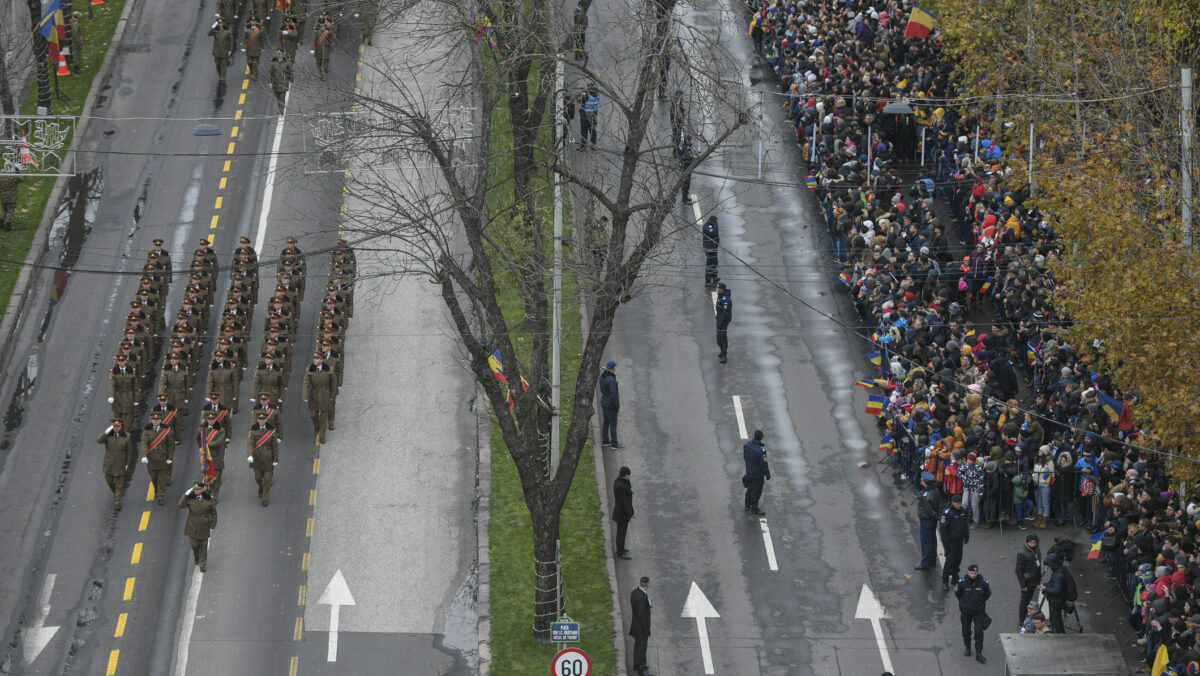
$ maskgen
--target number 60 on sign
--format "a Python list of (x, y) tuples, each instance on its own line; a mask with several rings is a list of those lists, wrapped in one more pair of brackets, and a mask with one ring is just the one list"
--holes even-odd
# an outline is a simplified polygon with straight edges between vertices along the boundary
[(585, 652), (577, 648), (567, 648), (558, 653), (554, 658), (552, 664), (552, 676), (591, 676), (591, 664), (590, 659)]

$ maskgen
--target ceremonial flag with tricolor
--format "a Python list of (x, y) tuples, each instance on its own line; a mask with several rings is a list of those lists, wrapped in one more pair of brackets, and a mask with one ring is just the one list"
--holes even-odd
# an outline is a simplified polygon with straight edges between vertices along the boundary
[(936, 25), (936, 20), (935, 15), (930, 12), (923, 9), (919, 6), (914, 6), (909, 18), (904, 35), (907, 38), (913, 38), (922, 39), (926, 38)]
[(983, 294), (989, 291), (995, 281), (992, 277), (988, 277), (979, 289), (979, 293)]
[(839, 279), (848, 286), (853, 286), (852, 275), (848, 272), (841, 272), (839, 275)]
[(1031, 344), (1027, 343), (1026, 350), (1027, 364), (1031, 366), (1036, 364), (1037, 360), (1037, 352)]
[(1102, 531), (1093, 535), (1091, 547), (1087, 556), (1087, 560), (1094, 560), (1099, 558), (1102, 546), (1101, 542), (1106, 531)]
[(61, 40), (65, 40), (65, 26), (61, 3), (61, 0), (52, 0), (36, 27), (37, 32), (47, 40), (50, 60), (56, 63), (58, 59)]
[(860, 380), (855, 383), (856, 386), (867, 388), (869, 389), (877, 386), (877, 381), (873, 380)]
[(805, 179), (806, 186), (811, 192), (815, 192), (819, 184), (817, 177), (814, 175), (808, 175)]
[(865, 410), (867, 414), (875, 415), (881, 413), (887, 400), (884, 396), (869, 395), (869, 400)]
[(1100, 403), (1101, 407), (1110, 418), (1114, 422), (1119, 420), (1124, 407), (1123, 403), (1114, 398), (1097, 389), (1095, 393)]

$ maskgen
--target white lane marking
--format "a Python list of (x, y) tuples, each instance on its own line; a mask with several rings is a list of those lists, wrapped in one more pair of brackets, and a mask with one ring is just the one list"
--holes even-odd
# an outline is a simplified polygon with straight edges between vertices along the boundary
[(717, 309), (716, 307), (718, 296), (718, 294), (715, 290), (711, 292), (712, 303), (713, 303), (714, 314), (716, 314)]
[(940, 535), (935, 531), (935, 538), (937, 553), (937, 557), (939, 564), (939, 569), (944, 571), (945, 563), (945, 554), (944, 549)]
[(732, 396), (739, 433), (741, 439), (747, 439), (748, 437), (746, 426), (741, 403), (741, 399), (739, 395), (734, 395)]
[[(204, 575), (199, 570), (197, 566), (193, 565), (192, 570), (192, 577), (182, 614), (182, 623), (179, 639), (177, 643), (176, 666), (175, 672), (176, 676), (184, 676), (187, 672), (187, 667), (190, 644), (190, 638), (193, 631), (198, 600)], [(210, 539), (209, 554), (212, 551)]]
[(695, 618), (697, 623), (698, 636), (700, 644), (705, 674), (715, 674), (706, 623), (706, 618), (719, 618), (719, 615), (713, 606), (694, 581), (693, 581), (681, 614), (682, 618)]
[(57, 632), (59, 626), (46, 627), (45, 622), (50, 610), (50, 601), (57, 574), (51, 573), (46, 575), (35, 622), (23, 632), (23, 648), (26, 665), (30, 664), (37, 658)]
[(289, 93), (285, 93), (284, 105), (278, 117), (271, 152), (267, 173), (267, 181), (264, 188), (262, 204), (255, 241), (255, 250), (261, 252), (264, 243), (277, 172), (277, 165), (285, 121), (285, 112)]
[(859, 599), (855, 614), (855, 619), (868, 619), (871, 623), (885, 673), (894, 671), (882, 629), (881, 620), (889, 618), (885, 610), (868, 585), (864, 584)]
[(760, 524), (768, 561), (768, 564), (771, 571), (778, 571), (778, 566), (767, 520), (766, 518), (760, 518)]
[(701, 210), (699, 204), (699, 200), (695, 194), (689, 194), (692, 201), (692, 208), (695, 222), (699, 224), (701, 217)]
[(337, 662), (338, 636), (340, 625), (340, 607), (356, 605), (341, 570), (337, 570), (318, 600), (318, 604), (331, 605), (327, 658), (327, 662)]

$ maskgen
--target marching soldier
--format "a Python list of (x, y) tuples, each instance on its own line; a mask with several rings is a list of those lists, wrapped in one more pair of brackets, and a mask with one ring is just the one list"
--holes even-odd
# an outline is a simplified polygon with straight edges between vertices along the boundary
[(331, 332), (338, 336), (339, 339), (344, 339), (346, 330), (344, 325), (338, 322), (336, 318), (333, 314), (326, 312), (321, 312), (320, 319), (318, 326), (318, 330)]
[(316, 442), (320, 444), (324, 443), (326, 427), (329, 419), (334, 412), (335, 407), (334, 398), (335, 376), (331, 368), (324, 363), (324, 355), (317, 351), (313, 356), (313, 363), (308, 366), (305, 371), (302, 389), (302, 400), (307, 402), (316, 437)]
[(160, 237), (152, 240), (153, 248), (151, 252), (157, 255), (157, 262), (162, 267), (166, 274), (170, 274), (172, 270), (170, 252), (163, 248), (165, 242)]
[(146, 383), (147, 376), (144, 372), (144, 364), (139, 353), (133, 351), (133, 347), (131, 341), (122, 341), (119, 345), (119, 355), (124, 357), (129, 368), (131, 368), (137, 376), (137, 383), (135, 393), (135, 401), (140, 402), (145, 393)]
[(271, 300), (270, 314), (268, 318), (268, 327), (272, 321), (276, 322), (288, 341), (293, 342), (295, 335), (295, 326), (292, 320), (293, 316), (290, 310), (284, 306), (285, 300), (283, 297), (276, 295)]
[(280, 259), (288, 258), (292, 259), (294, 268), (301, 274), (306, 274), (307, 269), (305, 256), (302, 250), (298, 246), (298, 239), (294, 236), (288, 235), (285, 241), (285, 247), (281, 250)]
[(229, 408), (220, 402), (220, 394), (216, 392), (210, 392), (208, 395), (208, 400), (201, 409), (202, 420), (206, 420), (210, 411), (213, 415), (213, 419), (219, 423), (223, 423), (227, 421)]
[(266, 33), (264, 28), (256, 16), (251, 16), (243, 31), (242, 39), (243, 45), (242, 49), (246, 53), (251, 79), (258, 79), (258, 69)]
[(333, 349), (333, 342), (330, 338), (321, 339), (320, 349), (324, 362), (334, 373), (334, 386), (331, 391), (332, 405), (327, 416), (329, 430), (334, 430), (336, 405), (336, 399), (343, 381), (343, 360), (341, 354)]
[(134, 452), (130, 438), (124, 429), (123, 422), (120, 418), (113, 418), (108, 428), (97, 437), (97, 443), (105, 445), (105, 453), (102, 468), (107, 483), (113, 494), (115, 509), (120, 510), (125, 487), (129, 461)]
[(336, 36), (333, 24), (327, 15), (322, 15), (317, 21), (313, 29), (313, 42), (312, 53), (314, 54), (320, 79), (324, 80), (328, 70), (329, 61), (333, 48), (336, 43)]
[(216, 526), (218, 518), (215, 499), (208, 491), (207, 485), (202, 482), (197, 482), (179, 500), (177, 507), (189, 509), (184, 533), (189, 539), (195, 562), (199, 567), (201, 573), (206, 572), (207, 560), (207, 546), (211, 531)]
[[(276, 52), (275, 56), (271, 61), (269, 69), (269, 77), (273, 93), (281, 114), (284, 110), (285, 100), (289, 85), (292, 78), (292, 61), (285, 54), (284, 49), (280, 48)], [(295, 41), (291, 41), (294, 58)], [(281, 34), (281, 41), (288, 36)]]
[(137, 298), (149, 318), (148, 325), (152, 333), (160, 333), (164, 327), (165, 306), (153, 297), (149, 289), (145, 288), (140, 288), (137, 293)]
[(217, 412), (207, 409), (204, 413), (204, 420), (199, 429), (197, 437), (201, 456), (202, 473), (209, 481), (211, 494), (214, 501), (218, 499), (224, 465), (225, 454), (227, 439), (226, 431), (227, 427), (217, 419)]
[(281, 405), (267, 393), (263, 392), (258, 395), (257, 402), (253, 408), (252, 412), (256, 420), (259, 412), (266, 413), (266, 421), (276, 429), (275, 437), (282, 442)]
[(158, 395), (165, 395), (169, 404), (175, 409), (181, 411), (185, 417), (189, 412), (189, 394), (192, 384), (192, 374), (183, 360), (182, 354), (174, 347), (160, 373), (158, 389)]
[(291, 295), (299, 302), (303, 300), (305, 289), (305, 278), (294, 269), (294, 262), (290, 259), (286, 259), (287, 264), (284, 271), (280, 272), (277, 276), (278, 284), (284, 288), (286, 294)]
[(252, 385), (253, 399), (257, 400), (261, 394), (267, 394), (273, 399), (278, 400), (282, 397), (286, 382), (283, 370), (275, 364), (275, 355), (270, 351), (262, 353), (262, 360), (258, 365), (253, 376)]
[(247, 256), (247, 262), (252, 265), (257, 266), (259, 261), (256, 250), (251, 245), (251, 239), (242, 235), (239, 239), (239, 247), (234, 252), (235, 257), (243, 256)]
[[(207, 34), (213, 38), (212, 54), (214, 58), (220, 83), (226, 83), (226, 72), (233, 50), (233, 37), (227, 25), (224, 17), (220, 15)], [(230, 3), (230, 0), (221, 0), (222, 4)]]
[(165, 503), (165, 487), (170, 484), (175, 444), (170, 426), (162, 423), (163, 413), (154, 410), (150, 415), (150, 421), (144, 428), (141, 436), (140, 447), (141, 463), (147, 465), (150, 480), (155, 489), (156, 503), (161, 506)]
[(116, 363), (110, 372), (108, 386), (108, 401), (112, 406), (113, 416), (122, 420), (124, 429), (129, 430), (133, 425), (134, 411), (139, 384), (136, 372), (132, 366), (127, 363), (129, 357), (119, 353), (116, 357)]
[(352, 246), (348, 244), (347, 240), (343, 238), (339, 238), (336, 242), (336, 247), (333, 253), (340, 258), (356, 263), (356, 255)]
[(211, 247), (211, 242), (206, 238), (202, 238), (199, 242), (199, 247), (194, 251), (192, 262), (195, 263), (199, 262), (208, 272), (217, 268), (217, 256), (215, 252)]
[[(285, 13), (281, 22), (279, 41), (280, 48), (277, 52), (277, 59), (280, 51), (285, 52), (288, 65), (286, 72), (288, 83), (292, 78), (292, 70), (291, 66), (294, 62), (300, 36), (299, 23), (295, 14), (289, 9)], [(275, 74), (275, 66), (273, 60), (272, 69), (272, 84), (282, 109), (282, 98), (276, 83)], [(286, 92), (286, 85), (283, 90)]]
[(249, 297), (241, 295), (241, 289), (231, 288), (230, 293), (226, 300), (225, 308), (222, 314), (222, 329), (228, 324), (230, 319), (243, 326), (247, 325), (251, 319), (250, 312)]
[(237, 0), (218, 0), (218, 17), (228, 22), (232, 23), (235, 19), (239, 18), (236, 13), (238, 4)]
[[(185, 290), (185, 298), (192, 301), (198, 307), (207, 308), (211, 302), (213, 289), (203, 271), (198, 271), (190, 274)], [(199, 268), (198, 263), (195, 267)]]
[(191, 298), (184, 298), (181, 304), (181, 309), (177, 317), (185, 319), (189, 331), (199, 333), (208, 325), (207, 306), (199, 304)]
[(246, 341), (239, 335), (241, 328), (236, 322), (231, 321), (222, 323), (221, 330), (221, 335), (218, 341), (219, 348), (224, 350), (229, 357), (239, 368), (244, 370), (246, 363)]
[(344, 300), (344, 310), (347, 317), (353, 317), (354, 311), (354, 288), (352, 278), (336, 275), (331, 278), (331, 284), (336, 287), (338, 293)]
[(165, 274), (153, 263), (147, 262), (143, 267), (143, 279), (148, 279), (154, 291), (155, 298), (161, 299), (165, 297), (170, 280), (169, 276)]
[(357, 17), (360, 30), (361, 41), (366, 42), (368, 46), (373, 45), (373, 31), (376, 25), (378, 13), (378, 8), (376, 4), (376, 0), (360, 0)]
[(255, 414), (256, 423), (249, 428), (247, 443), (248, 455), (247, 460), (253, 470), (256, 482), (259, 488), (258, 495), (264, 508), (268, 504), (274, 468), (278, 463), (278, 440), (275, 427), (267, 422), (268, 415), (267, 411), (260, 411)]
[(206, 383), (206, 391), (219, 394), (221, 404), (232, 409), (235, 415), (238, 410), (238, 395), (241, 377), (240, 370), (234, 362), (228, 359), (225, 350), (218, 349), (211, 364)]
[(283, 298), (284, 306), (289, 311), (292, 317), (299, 317), (301, 305), (301, 298), (296, 288), (292, 286), (290, 277), (287, 277), (288, 286), (283, 284), (283, 279), (275, 286), (274, 296)]
[(162, 418), (162, 424), (171, 427), (173, 441), (176, 446), (180, 444), (182, 440), (182, 417), (176, 407), (171, 404), (169, 395), (165, 393), (161, 393), (157, 395), (157, 404), (151, 409), (151, 413), (157, 412), (161, 414)]

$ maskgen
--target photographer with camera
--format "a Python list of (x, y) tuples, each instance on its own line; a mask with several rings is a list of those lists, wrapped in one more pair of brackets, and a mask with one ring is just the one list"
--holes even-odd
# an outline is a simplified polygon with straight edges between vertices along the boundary
[(1059, 553), (1051, 553), (1046, 556), (1045, 565), (1052, 570), (1048, 582), (1040, 587), (1049, 606), (1049, 621), (1052, 633), (1064, 633), (1063, 616), (1064, 612), (1069, 614), (1074, 612), (1074, 603), (1077, 598), (1077, 588), (1074, 578), (1070, 573), (1065, 562)]

